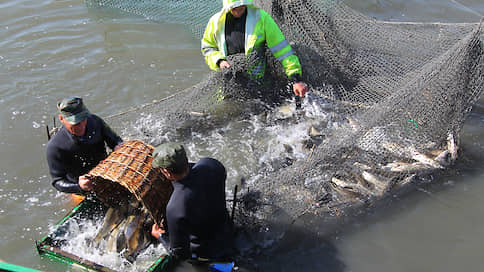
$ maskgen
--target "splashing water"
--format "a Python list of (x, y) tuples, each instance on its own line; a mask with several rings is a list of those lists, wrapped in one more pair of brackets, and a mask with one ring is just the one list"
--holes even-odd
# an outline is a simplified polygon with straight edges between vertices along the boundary
[(104, 240), (99, 247), (92, 246), (91, 242), (102, 227), (102, 220), (96, 219), (92, 220), (73, 217), (68, 220), (66, 225), (67, 227), (64, 235), (56, 238), (62, 240), (61, 250), (75, 255), (81, 258), (104, 266), (117, 271), (146, 271), (154, 262), (159, 257), (167, 254), (166, 249), (160, 244), (156, 245), (152, 244), (140, 253), (137, 258), (133, 263), (128, 262), (123, 256), (123, 252), (108, 252), (105, 248), (106, 244)]
[[(254, 174), (263, 171), (275, 171), (290, 164), (294, 161), (304, 159), (309, 154), (311, 147), (322, 141), (314, 141), (315, 137), (322, 139), (325, 131), (341, 125), (343, 118), (324, 110), (328, 105), (328, 101), (323, 101), (313, 94), (309, 94), (307, 99), (303, 102), (303, 109), (296, 110), (293, 100), (284, 105), (270, 111), (229, 122), (221, 127), (215, 127), (207, 132), (192, 131), (183, 141), (188, 151), (189, 160), (194, 161), (207, 156), (219, 159), (225, 166), (228, 172), (228, 184), (235, 184), (243, 177), (258, 178)], [(174, 136), (166, 132), (165, 123), (155, 116), (150, 114), (143, 114), (131, 126), (123, 128), (122, 135), (132, 135), (134, 131), (142, 141), (156, 144), (172, 140)], [(311, 133), (310, 128), (317, 130), (317, 136)]]

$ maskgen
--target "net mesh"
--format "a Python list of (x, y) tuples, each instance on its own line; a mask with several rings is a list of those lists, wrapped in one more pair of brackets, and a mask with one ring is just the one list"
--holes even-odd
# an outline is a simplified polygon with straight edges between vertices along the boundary
[[(277, 117), (277, 108), (292, 99), (282, 67), (268, 52), (258, 52), (248, 57), (239, 55), (229, 56), (232, 69), (211, 74), (199, 84), (171, 96), (128, 112), (111, 117), (115, 128), (130, 127), (123, 131), (125, 137), (136, 138), (155, 145), (170, 140), (190, 142), (198, 140), (197, 135), (203, 134), (199, 149), (205, 148), (214, 154), (219, 149), (230, 150), (226, 142), (219, 144), (220, 139), (234, 138), (230, 145), (245, 156), (223, 160), (228, 169), (238, 168), (237, 174), (246, 176), (249, 189), (243, 190), (237, 218), (242, 221), (254, 220), (260, 222), (273, 220), (275, 214), (293, 221), (305, 214), (327, 215), (348, 207), (367, 205), (429, 174), (448, 168), (457, 159), (460, 130), (466, 117), (483, 90), (484, 66), (481, 24), (405, 23), (378, 21), (353, 10), (340, 1), (318, 0), (268, 0), (255, 3), (271, 14), (297, 53), (303, 68), (303, 80), (310, 86), (310, 92), (304, 102), (302, 112), (294, 112), (291, 119)], [(88, 0), (90, 7), (112, 7), (156, 21), (186, 24), (197, 39), (201, 37), (209, 17), (220, 10), (222, 0), (203, 1), (187, 0), (168, 1)], [(304, 123), (303, 131), (310, 131), (304, 137), (303, 156), (291, 155), (294, 145), (275, 140), (279, 135), (269, 133), (276, 124), (284, 130)], [(245, 68), (255, 54), (264, 54), (268, 60), (268, 74), (262, 83), (250, 81)], [(288, 154), (268, 163), (263, 160), (264, 155), (281, 149)], [(236, 136), (228, 134), (227, 126), (238, 126)], [(313, 114), (315, 108), (325, 115)]]

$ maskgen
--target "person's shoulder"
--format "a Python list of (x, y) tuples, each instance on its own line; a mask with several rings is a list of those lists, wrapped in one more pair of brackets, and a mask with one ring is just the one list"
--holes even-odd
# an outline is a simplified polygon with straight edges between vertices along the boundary
[(213, 21), (215, 20), (219, 21), (217, 20), (223, 15), (223, 11), (220, 11), (212, 15), (209, 21)]
[(88, 118), (88, 120), (90, 120), (103, 121), (103, 119), (97, 115), (95, 114), (89, 113)]
[(88, 117), (88, 122), (90, 121), (95, 123), (97, 128), (98, 127), (105, 126), (107, 124), (104, 120), (104, 119), (95, 114), (90, 113)]
[(60, 149), (61, 149), (62, 144), (63, 146), (67, 141), (68, 133), (67, 135), (67, 130), (66, 128), (62, 126), (52, 137), (47, 143), (46, 151), (49, 153), (54, 152)]
[(47, 145), (47, 147), (56, 145), (57, 144), (65, 141), (65, 138), (68, 137), (68, 133), (67, 129), (63, 126), (61, 126), (57, 131), (51, 138), (48, 142)]
[(221, 168), (225, 169), (225, 168), (221, 162), (216, 159), (207, 157), (206, 157), (199, 160), (196, 165), (200, 167), (206, 167), (212, 169), (217, 168)]
[(262, 9), (258, 8), (258, 10), (260, 13), (260, 17), (263, 19), (272, 19), (272, 17), (269, 13)]
[(203, 157), (205, 158), (201, 158), (199, 161), (199, 163), (210, 163), (221, 164), (221, 162), (216, 159), (208, 157)]

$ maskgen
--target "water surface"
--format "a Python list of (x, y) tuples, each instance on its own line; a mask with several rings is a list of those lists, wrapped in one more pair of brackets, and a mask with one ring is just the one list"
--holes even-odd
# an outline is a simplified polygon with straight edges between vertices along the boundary
[[(55, 104), (65, 96), (81, 95), (92, 112), (105, 116), (166, 96), (200, 82), (209, 72), (201, 57), (199, 43), (184, 26), (154, 22), (112, 11), (88, 9), (82, 0), (4, 0), (0, 5), (0, 154), (0, 258), (8, 262), (47, 271), (68, 271), (66, 266), (38, 256), (33, 242), (45, 235), (73, 206), (68, 196), (56, 192), (50, 184), (45, 156), (46, 134), (44, 125), (51, 125), (55, 112)], [(454, 172), (436, 178), (433, 184), (419, 186), (413, 193), (395, 198), (387, 208), (381, 208), (338, 233), (317, 242), (303, 239), (308, 233), (297, 234), (300, 242), (288, 245), (260, 263), (264, 271), (431, 271), (480, 271), (484, 223), (482, 213), (484, 188), (483, 177), (484, 111), (482, 106), (476, 108), (466, 124), (462, 140), (463, 154)], [(477, 22), (484, 13), (484, 2), (475, 0), (447, 1), (364, 0), (347, 2), (350, 6), (377, 19), (393, 21)]]

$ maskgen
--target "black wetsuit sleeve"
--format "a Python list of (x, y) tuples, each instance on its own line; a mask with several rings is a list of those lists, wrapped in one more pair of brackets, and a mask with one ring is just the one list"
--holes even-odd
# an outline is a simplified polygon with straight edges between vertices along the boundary
[(170, 254), (174, 257), (179, 260), (190, 258), (190, 235), (186, 227), (187, 224), (184, 222), (182, 209), (177, 209), (175, 210), (171, 210), (167, 215), (168, 228), (169, 232), (170, 248)]
[(52, 146), (47, 148), (47, 160), (50, 174), (52, 178), (52, 185), (59, 191), (67, 193), (72, 193), (81, 194), (85, 193), (79, 185), (78, 181), (78, 177), (73, 177), (68, 175), (65, 169), (64, 164), (62, 160), (61, 153)]
[(294, 74), (290, 76), (290, 80), (294, 83), (303, 81), (302, 80), (301, 77), (297, 74)]
[(53, 181), (53, 186), (58, 190), (67, 193), (83, 194), (86, 192), (85, 191), (81, 189), (81, 187), (77, 184), (66, 182), (65, 180), (59, 179), (61, 180)]

